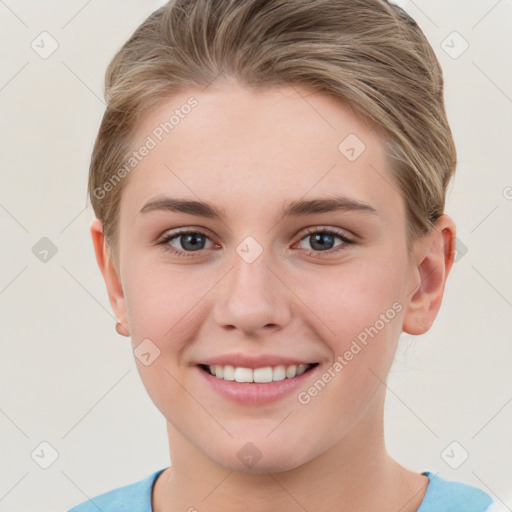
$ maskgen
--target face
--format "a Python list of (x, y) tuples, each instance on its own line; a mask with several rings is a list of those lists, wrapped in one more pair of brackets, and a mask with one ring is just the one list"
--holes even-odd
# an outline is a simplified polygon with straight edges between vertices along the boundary
[[(126, 317), (136, 354), (147, 354), (135, 359), (144, 385), (173, 432), (205, 458), (224, 467), (245, 472), (282, 471), (295, 468), (336, 447), (369, 435), (382, 409), (383, 386), (408, 309), (413, 278), (419, 275), (407, 255), (405, 207), (386, 160), (383, 143), (375, 132), (336, 99), (304, 89), (285, 87), (256, 92), (232, 84), (176, 95), (148, 115), (138, 128), (136, 140), (145, 141), (149, 135), (156, 143), (126, 179), (120, 206), (119, 241), (119, 281), (123, 291), (116, 299), (118, 318)], [(259, 378), (279, 377), (281, 365), (315, 364), (300, 375), (269, 383), (237, 382), (247, 378), (247, 370), (235, 370), (236, 381), (223, 379), (231, 373), (225, 366), (259, 369)], [(193, 96), (197, 102), (168, 133), (154, 130)], [(202, 365), (212, 363), (222, 367), (223, 377), (209, 375)], [(171, 200), (208, 203), (200, 208)], [(253, 467), (247, 455), (260, 460)]]

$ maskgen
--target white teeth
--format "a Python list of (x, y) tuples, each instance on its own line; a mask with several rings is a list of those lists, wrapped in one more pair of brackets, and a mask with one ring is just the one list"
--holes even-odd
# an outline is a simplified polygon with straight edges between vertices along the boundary
[(297, 365), (292, 365), (286, 368), (286, 377), (288, 378), (292, 378), (296, 376)]
[(273, 368), (272, 379), (274, 381), (280, 381), (285, 379), (286, 377), (286, 370), (284, 366), (283, 365), (279, 365)]
[(231, 381), (235, 380), (235, 369), (233, 366), (227, 365), (223, 367), (223, 379)]
[(242, 367), (235, 367), (228, 365), (224, 366), (220, 365), (211, 365), (208, 367), (212, 375), (229, 381), (244, 382), (266, 383), (274, 381), (279, 381), (296, 377), (301, 375), (312, 365), (304, 364), (299, 365), (289, 365), (291, 366), (278, 365), (274, 367), (265, 367), (253, 369)]
[(259, 383), (264, 383), (271, 382), (273, 379), (273, 372), (271, 367), (266, 367), (262, 368), (258, 368), (253, 370), (253, 381)]
[(235, 370), (235, 381), (240, 382), (253, 382), (253, 370), (248, 368), (238, 367)]
[(309, 365), (302, 364), (297, 367), (297, 373), (296, 371), (297, 376), (303, 374), (306, 370), (308, 366)]

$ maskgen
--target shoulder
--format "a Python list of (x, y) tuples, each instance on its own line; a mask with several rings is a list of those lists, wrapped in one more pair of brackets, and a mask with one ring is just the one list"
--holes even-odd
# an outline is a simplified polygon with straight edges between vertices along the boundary
[(490, 507), (493, 502), (490, 496), (482, 490), (464, 483), (455, 481), (448, 481), (430, 472), (423, 472), (429, 479), (427, 490), (418, 512), (492, 512)]
[(151, 501), (151, 497), (153, 485), (159, 475), (165, 469), (160, 469), (141, 480), (121, 487), (116, 488), (87, 500), (81, 503), (66, 512), (98, 512), (99, 509), (103, 512), (152, 512)]

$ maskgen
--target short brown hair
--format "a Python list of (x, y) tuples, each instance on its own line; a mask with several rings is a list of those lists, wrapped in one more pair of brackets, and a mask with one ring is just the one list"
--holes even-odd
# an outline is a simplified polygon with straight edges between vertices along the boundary
[(417, 23), (399, 7), (381, 0), (172, 0), (153, 13), (142, 23), (114, 57), (107, 69), (105, 83), (106, 108), (92, 154), (88, 190), (96, 217), (102, 221), (106, 241), (115, 259), (116, 255), (119, 204), (125, 178), (105, 195), (105, 186), (125, 164), (132, 142), (131, 138), (142, 115), (172, 95), (193, 88), (203, 88), (220, 76), (232, 78), (241, 85), (259, 90), (275, 86), (298, 84), (336, 97), (379, 130), (390, 158), (392, 175), (405, 202), (408, 248), (412, 240), (431, 232), (432, 224), (444, 211), (446, 188), (456, 168), (456, 150), (444, 107), (442, 70), (432, 48)]

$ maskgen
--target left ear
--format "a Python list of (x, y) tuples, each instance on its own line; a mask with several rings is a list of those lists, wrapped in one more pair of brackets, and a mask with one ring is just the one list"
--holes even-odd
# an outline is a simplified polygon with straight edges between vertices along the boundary
[(448, 215), (442, 215), (434, 224), (430, 235), (417, 242), (417, 246), (413, 252), (415, 258), (408, 283), (409, 294), (404, 317), (403, 331), (413, 335), (423, 334), (429, 330), (433, 323), (440, 308), (447, 278), (453, 264), (455, 255), (456, 227), (454, 222)]

